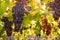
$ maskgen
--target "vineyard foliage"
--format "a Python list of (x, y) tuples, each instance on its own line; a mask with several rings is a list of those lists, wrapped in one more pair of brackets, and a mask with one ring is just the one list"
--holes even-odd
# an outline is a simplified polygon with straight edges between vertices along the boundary
[[(11, 33), (11, 30), (12, 30), (12, 35), (15, 35), (16, 34), (16, 35), (19, 34), (19, 36), (20, 38), (24, 38), (24, 34), (26, 36), (34, 34), (33, 35), (39, 35), (43, 37), (45, 36), (59, 37), (60, 36), (60, 24), (59, 23), (60, 23), (60, 18), (59, 18), (60, 17), (60, 13), (59, 16), (53, 16), (57, 14), (54, 14), (55, 10), (52, 10), (52, 7), (48, 6), (52, 4), (48, 4), (55, 1), (54, 0), (26, 0), (27, 4), (23, 4), (24, 5), (25, 12), (23, 17), (22, 24), (21, 21), (17, 21), (20, 22), (20, 27), (19, 28), (20, 28), (20, 32), (16, 32), (14, 31), (15, 30), (15, 26), (18, 24), (19, 25), (18, 23), (17, 24), (15, 22), (14, 23), (12, 23), (12, 25), (11, 25), (12, 29), (9, 31)], [(6, 24), (3, 21), (1, 21), (2, 18), (3, 18), (3, 15), (4, 17), (7, 17), (8, 20), (9, 20), (9, 22), (13, 22), (13, 20), (17, 20), (13, 18), (15, 16), (13, 16), (13, 13), (15, 15), (15, 13), (14, 12), (17, 12), (18, 13), (19, 11), (14, 11), (14, 12), (12, 10), (13, 7), (15, 7), (16, 5), (19, 5), (19, 4), (16, 4), (17, 0), (0, 0), (0, 37), (4, 37), (8, 35), (6, 34), (6, 29), (4, 29), (4, 25)], [(18, 10), (19, 8), (18, 7), (20, 7), (20, 6), (16, 7), (15, 9)], [(22, 11), (21, 13), (24, 12), (23, 7), (22, 7), (22, 10), (21, 10)], [(21, 19), (21, 16), (17, 17)], [(10, 25), (8, 23), (6, 25)], [(22, 34), (21, 34), (21, 30), (22, 30)], [(19, 14), (16, 14), (16, 15), (19, 15)], [(4, 19), (4, 21), (7, 19)], [(27, 5), (27, 7), (25, 7)], [(16, 8), (18, 8), (18, 9), (16, 9)], [(17, 31), (17, 28), (16, 28)], [(55, 19), (57, 19), (55, 20)], [(9, 30), (9, 28), (8, 29)], [(59, 2), (60, 2), (60, 1)], [(22, 10), (23, 10), (23, 11)], [(15, 23), (15, 24), (14, 24)], [(16, 25), (15, 24), (16, 24)], [(9, 26), (8, 26), (9, 27)]]

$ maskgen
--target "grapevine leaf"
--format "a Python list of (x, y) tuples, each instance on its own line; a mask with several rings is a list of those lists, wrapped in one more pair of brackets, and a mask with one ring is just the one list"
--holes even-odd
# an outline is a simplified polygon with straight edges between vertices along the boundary
[(34, 17), (33, 15), (33, 19), (37, 21), (38, 20), (40, 20), (41, 15), (38, 11), (37, 15), (36, 13)]
[(37, 34), (40, 34), (41, 29), (41, 25), (39, 21), (38, 20), (35, 27), (36, 29), (35, 33)]
[(0, 7), (0, 16), (2, 16), (6, 10), (6, 6), (7, 7), (5, 2), (1, 2)]
[(25, 16), (23, 20), (23, 24), (26, 26), (28, 26), (28, 24), (30, 24), (31, 19), (29, 17), (31, 16)]
[(10, 0), (5, 0), (8, 5), (10, 2)]
[(10, 22), (11, 21), (13, 20), (12, 13), (11, 11), (10, 14), (9, 12), (7, 16)]

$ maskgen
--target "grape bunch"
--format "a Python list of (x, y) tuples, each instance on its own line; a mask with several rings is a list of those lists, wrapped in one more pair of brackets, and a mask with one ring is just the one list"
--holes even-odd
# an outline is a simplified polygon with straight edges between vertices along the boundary
[(12, 34), (12, 29), (11, 25), (12, 27), (12, 22), (8, 20), (8, 18), (3, 16), (1, 20), (3, 23), (4, 21), (4, 29), (6, 30), (7, 36), (11, 36)]
[[(21, 2), (17, 2), (15, 6), (12, 8), (13, 16), (13, 21), (15, 26), (14, 31), (17, 32), (21, 29), (21, 26), (23, 19), (25, 11), (24, 7)], [(21, 30), (21, 32), (22, 32), (22, 31)]]
[(47, 35), (51, 34), (51, 30), (52, 28), (51, 24), (48, 23), (46, 18), (44, 17), (42, 17), (42, 29), (44, 33), (46, 30), (46, 35)]
[(52, 10), (53, 11), (56, 13), (53, 13), (53, 16), (55, 20), (58, 20), (60, 16), (60, 0), (56, 0), (53, 2), (51, 2), (50, 1), (49, 6)]

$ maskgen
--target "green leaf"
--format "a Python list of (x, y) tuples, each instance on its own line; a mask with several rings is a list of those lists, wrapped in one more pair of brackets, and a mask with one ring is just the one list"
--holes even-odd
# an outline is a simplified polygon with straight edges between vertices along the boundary
[(8, 13), (7, 18), (8, 16), (9, 21), (13, 21), (13, 19), (12, 12)]
[(7, 7), (5, 2), (2, 1), (0, 4), (0, 16), (2, 16), (6, 10), (6, 6)]
[(10, 2), (10, 0), (5, 0), (5, 1), (8, 5)]
[(37, 21), (35, 28), (36, 29), (35, 33), (38, 34), (40, 34), (41, 30), (41, 26), (40, 21)]
[(40, 21), (37, 21), (36, 26), (35, 27), (39, 30), (41, 30), (41, 26)]
[(37, 13), (33, 16), (33, 19), (37, 21), (40, 20), (41, 16), (41, 14), (39, 12)]
[(25, 15), (23, 20), (23, 24), (26, 26), (28, 26), (29, 23), (30, 25), (31, 20), (29, 15)]

